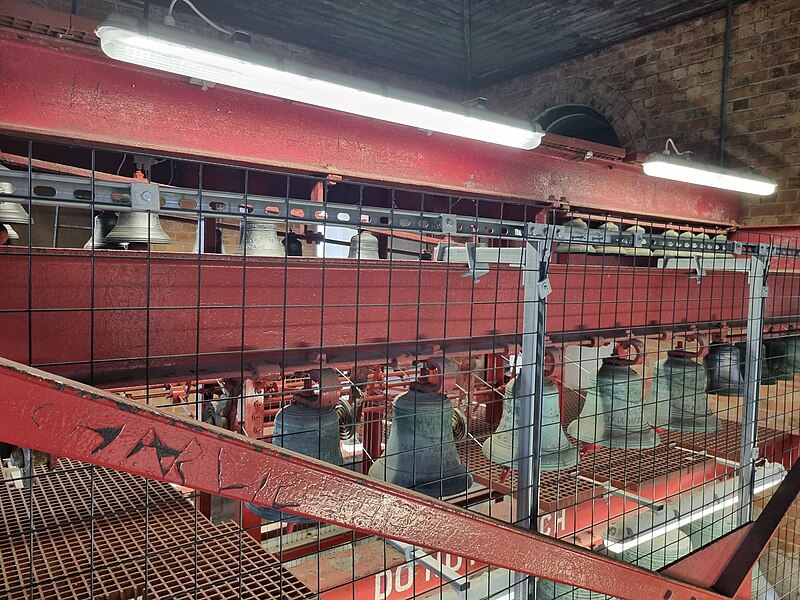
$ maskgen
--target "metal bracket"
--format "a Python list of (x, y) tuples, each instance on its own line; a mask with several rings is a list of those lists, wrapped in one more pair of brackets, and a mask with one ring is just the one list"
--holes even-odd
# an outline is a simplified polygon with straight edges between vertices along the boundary
[(702, 282), (702, 277), (706, 275), (706, 270), (703, 268), (702, 259), (698, 256), (695, 255), (691, 257), (692, 267), (695, 273), (695, 278), (698, 285)]
[(460, 592), (466, 591), (470, 586), (470, 582), (466, 580), (466, 576), (462, 575), (453, 569), (444, 564), (440, 559), (438, 560), (429, 554), (420, 551), (418, 547), (397, 540), (387, 539), (387, 543), (404, 553), (406, 563), (416, 563), (422, 565), (448, 583), (455, 589)]
[(477, 252), (478, 246), (473, 243), (466, 243), (465, 247), (468, 271), (462, 274), (462, 277), (472, 277), (474, 282), (479, 282), (481, 277), (485, 275), (489, 272), (488, 264), (478, 261)]
[(441, 232), (444, 234), (448, 234), (452, 235), (457, 234), (457, 223), (456, 219), (453, 215), (443, 214), (441, 217)]
[(144, 182), (134, 182), (130, 184), (130, 195), (131, 209), (135, 211), (142, 211), (159, 212), (160, 208), (160, 202), (159, 185), (154, 183)]

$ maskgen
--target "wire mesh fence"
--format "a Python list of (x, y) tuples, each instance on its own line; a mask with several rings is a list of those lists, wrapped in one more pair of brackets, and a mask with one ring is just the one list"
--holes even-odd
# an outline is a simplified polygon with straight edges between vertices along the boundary
[[(6, 231), (0, 262), (5, 293), (0, 296), (0, 356), (113, 392), (181, 419), (193, 419), (256, 439), (655, 571), (703, 548), (757, 516), (796, 458), (794, 388), (800, 289), (794, 267), (796, 240), (649, 219), (582, 213), (565, 207), (353, 182), (338, 177), (278, 172), (0, 137), (0, 220)], [(588, 598), (598, 594), (294, 514), (304, 490), (290, 484), (272, 503), (241, 502), (71, 459), (67, 434), (62, 457), (3, 444), (1, 592), (11, 598), (501, 598), (505, 597)], [(752, 575), (752, 598), (792, 598), (798, 589), (793, 507)], [(152, 434), (129, 451), (158, 462), (164, 475), (181, 469), (177, 451)], [(115, 440), (107, 431), (94, 429), (97, 454)], [(364, 504), (362, 511), (392, 513), (391, 507)]]

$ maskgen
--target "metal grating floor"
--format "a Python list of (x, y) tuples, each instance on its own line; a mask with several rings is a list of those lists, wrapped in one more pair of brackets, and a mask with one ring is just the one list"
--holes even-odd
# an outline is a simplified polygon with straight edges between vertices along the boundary
[[(106, 469), (89, 467), (77, 462), (60, 459), (60, 468), (53, 471), (38, 470), (40, 483), (29, 490), (1, 485), (0, 564), (0, 595), (11, 600), (65, 598), (109, 600), (136, 599), (146, 592), (149, 600), (171, 598), (199, 598), (205, 600), (220, 600), (231, 597), (252, 598), (311, 598), (312, 593), (254, 540), (241, 532), (235, 523), (212, 524), (171, 486)], [(32, 505), (34, 518), (32, 530), (28, 516)]]

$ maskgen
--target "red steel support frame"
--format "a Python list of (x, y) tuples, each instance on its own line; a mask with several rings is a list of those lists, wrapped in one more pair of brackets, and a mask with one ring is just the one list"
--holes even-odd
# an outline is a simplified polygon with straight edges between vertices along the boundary
[[(219, 86), (205, 91), (182, 78), (109, 60), (95, 47), (0, 27), (0, 80), (14, 83), (3, 88), (0, 132), (27, 137), (32, 136), (169, 155), (335, 175), (357, 180), (387, 182), (536, 202), (563, 198), (570, 206), (639, 215), (645, 214), (688, 222), (731, 225), (739, 216), (739, 200), (735, 194), (643, 176), (640, 166), (623, 162), (618, 149), (594, 147), (594, 159), (574, 161), (586, 153), (578, 147), (587, 144), (555, 135), (534, 151), (525, 151), (443, 135), (428, 135), (415, 129), (308, 106)], [(0, 2), (0, 15), (33, 12), (50, 14), (30, 20), (56, 18), (59, 14), (16, 3)], [(618, 154), (614, 160), (596, 157)]]
[(0, 389), (4, 389), (5, 418), (0, 421), (0, 440), (238, 500), (252, 502), (361, 531), (457, 555), (480, 562), (593, 590), (625, 599), (720, 600), (726, 596), (623, 563), (537, 533), (531, 532), (310, 458), (221, 429), (165, 413), (130, 400), (0, 358)]
[[(0, 299), (0, 356), (44, 368), (63, 376), (108, 387), (149, 380), (181, 380), (187, 377), (251, 377), (258, 380), (278, 362), (288, 368), (319, 364), (321, 352), (329, 366), (351, 366), (354, 358), (364, 363), (390, 359), (403, 351), (421, 354), (434, 345), (450, 353), (515, 345), (522, 330), (519, 268), (494, 268), (477, 283), (462, 276), (465, 267), (432, 262), (385, 265), (385, 261), (326, 260), (324, 270), (317, 259), (293, 260), (206, 255), (201, 265), (181, 254), (153, 252), (95, 251), (60, 249), (4, 248), (0, 248), (0, 279), (5, 287)], [(653, 279), (647, 270), (620, 266), (609, 272), (601, 265), (569, 270), (563, 265), (552, 265), (549, 274), (553, 288), (548, 314), (548, 333), (615, 330), (649, 327), (659, 323), (692, 324), (731, 322), (746, 319), (745, 274), (709, 272), (701, 287), (684, 271), (664, 271)], [(241, 289), (245, 270), (247, 283), (244, 315)], [(648, 302), (648, 297), (668, 297), (670, 301)], [(417, 305), (422, 288), (426, 304)], [(195, 299), (201, 282), (200, 305)]]

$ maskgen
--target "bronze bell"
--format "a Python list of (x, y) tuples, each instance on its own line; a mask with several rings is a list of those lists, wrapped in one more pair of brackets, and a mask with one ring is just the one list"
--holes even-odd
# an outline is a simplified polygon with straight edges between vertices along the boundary
[[(281, 409), (275, 417), (272, 443), (283, 448), (339, 466), (344, 463), (340, 445), (340, 418), (334, 406), (322, 408), (311, 406), (295, 401)], [(271, 521), (282, 521), (290, 523), (312, 523), (314, 520), (282, 512), (275, 509), (248, 504), (249, 510), (263, 519)]]
[(0, 223), (9, 224), (34, 224), (33, 220), (19, 203), (15, 202), (0, 202)]
[(286, 252), (277, 235), (277, 225), (273, 222), (265, 220), (252, 219), (247, 221), (245, 225), (243, 238), (237, 254), (249, 256), (261, 256), (282, 257), (286, 256)]
[(721, 422), (708, 407), (707, 386), (707, 374), (704, 366), (692, 359), (692, 355), (683, 350), (669, 350), (667, 359), (656, 362), (650, 397), (648, 402), (654, 409), (653, 426), (680, 431), (720, 431)]
[(787, 370), (791, 373), (796, 373), (800, 372), (800, 336), (793, 335), (787, 338), (786, 339)]
[[(561, 253), (587, 253), (592, 254), (597, 253), (597, 249), (585, 241), (579, 241), (577, 240), (570, 243), (571, 242), (565, 242), (561, 243), (556, 246), (556, 252)], [(575, 218), (564, 223), (563, 226), (577, 230), (586, 230), (588, 233), (589, 225), (583, 219)]]
[(162, 228), (158, 213), (133, 211), (120, 213), (116, 224), (105, 238), (105, 243), (152, 244), (167, 244), (171, 242), (170, 238)]
[(570, 424), (567, 431), (571, 436), (584, 442), (614, 448), (637, 449), (656, 447), (660, 442), (660, 438), (645, 417), (642, 378), (631, 367), (634, 361), (615, 355), (603, 359), (601, 368), (590, 376), (584, 405), (579, 418)]
[(704, 358), (708, 376), (707, 392), (724, 396), (743, 395), (743, 380), (740, 368), (740, 351), (735, 345), (728, 343), (719, 343), (710, 345), (708, 355)]
[(285, 248), (286, 255), (288, 256), (303, 257), (303, 247), (302, 242), (298, 236), (290, 230), (286, 234), (282, 242)]
[(392, 427), (383, 456), (376, 461), (369, 470), (370, 476), (438, 498), (449, 496), (463, 492), (473, 484), (472, 477), (460, 461), (453, 436), (452, 423), (453, 406), (449, 398), (439, 391), (426, 391), (426, 387), (414, 382), (408, 391), (397, 396), (393, 403)]
[(790, 381), (794, 379), (793, 369), (789, 366), (788, 353), (788, 343), (783, 339), (773, 338), (764, 340), (765, 352), (765, 356), (764, 367), (770, 377), (776, 380)]
[(110, 211), (100, 211), (94, 217), (92, 237), (84, 244), (84, 249), (127, 249), (127, 244), (110, 242), (106, 241), (106, 237), (113, 229), (117, 222), (117, 217), (115, 213)]
[(379, 253), (378, 240), (373, 234), (367, 231), (362, 231), (352, 237), (350, 243), (348, 258), (364, 259), (371, 260), (376, 260), (380, 259)]
[[(760, 376), (760, 384), (769, 386), (777, 384), (777, 378), (770, 372), (770, 363), (768, 359), (768, 352), (767, 345), (762, 342), (761, 347)], [(737, 342), (735, 345), (739, 353), (739, 366), (742, 379), (744, 379), (746, 371), (747, 342)]]
[[(562, 429), (558, 388), (545, 378), (542, 403), (540, 450), (540, 468), (544, 471), (557, 471), (572, 467), (578, 463), (579, 455), (578, 449), (569, 442)], [(520, 426), (519, 421), (522, 402), (518, 396), (517, 386), (519, 381), (518, 376), (507, 383), (502, 416), (496, 430), (482, 445), (484, 455), (494, 463), (511, 468), (517, 468), (518, 461), (521, 457), (519, 451)]]

